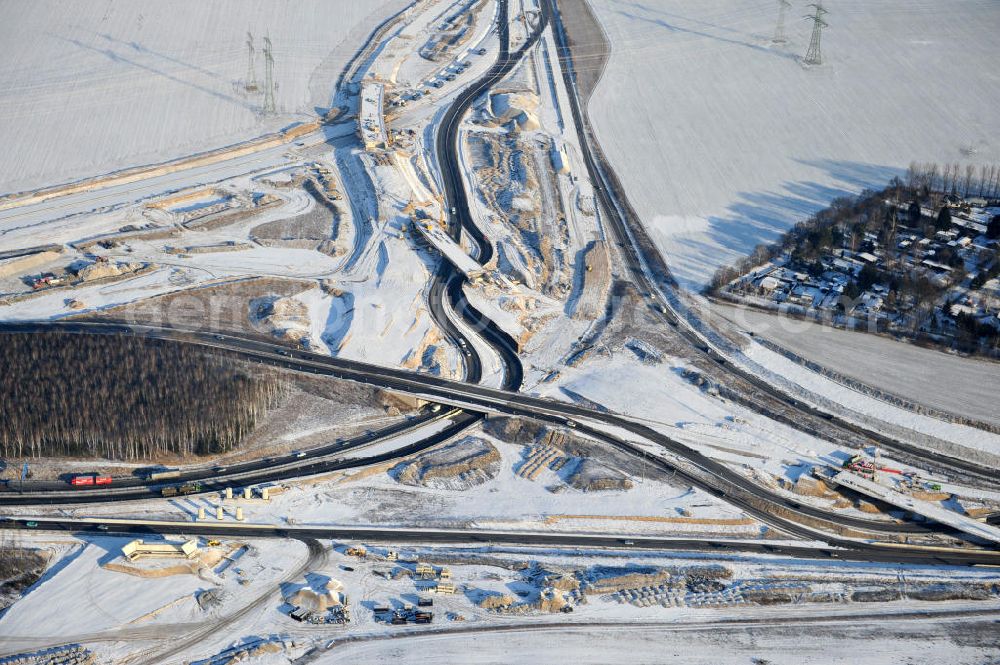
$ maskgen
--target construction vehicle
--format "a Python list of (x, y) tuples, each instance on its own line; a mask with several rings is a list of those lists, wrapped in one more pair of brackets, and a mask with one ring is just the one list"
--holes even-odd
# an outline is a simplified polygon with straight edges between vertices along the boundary
[(206, 545), (209, 547), (217, 547), (221, 546), (221, 542), (218, 540), (212, 539), (207, 541)]
[(197, 493), (202, 490), (201, 484), (196, 482), (192, 482), (177, 486), (169, 486), (161, 488), (161, 495), (165, 497), (171, 497), (179, 495), (187, 495)]
[(917, 475), (911, 471), (905, 472), (901, 470), (875, 464), (875, 462), (860, 455), (855, 455), (843, 464), (844, 467), (861, 475), (873, 475), (875, 471), (911, 477)]
[(180, 477), (180, 470), (174, 469), (170, 469), (168, 470), (159, 471), (149, 474), (149, 480), (151, 481), (166, 480)]
[(346, 555), (360, 558), (364, 558), (367, 556), (367, 552), (365, 548), (361, 547), (348, 547), (345, 551)]

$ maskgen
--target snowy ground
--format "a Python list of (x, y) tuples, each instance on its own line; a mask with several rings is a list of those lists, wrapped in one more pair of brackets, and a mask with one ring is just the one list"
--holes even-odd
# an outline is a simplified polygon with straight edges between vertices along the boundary
[[(97, 7), (87, 3), (39, 2), (2, 2), (0, 40), (9, 51), (0, 66), (0, 141), (6, 146), (0, 159), (0, 193), (7, 193), (182, 156), (256, 136), (317, 115), (317, 109), (328, 109), (337, 77), (372, 29), (383, 19), (406, 4), (405, 0), (372, 0), (365, 2), (311, 0), (288, 5), (266, 1), (207, 3), (190, 0), (169, 4), (145, 0), (126, 3), (106, 2)], [(262, 94), (247, 94), (241, 87), (247, 76), (246, 30), (253, 32), (257, 48), (256, 77), (264, 80), (263, 37), (268, 33), (273, 44), (277, 115), (261, 115)]]
[[(703, 534), (754, 539), (762, 536), (761, 524), (706, 493), (681, 484), (673, 485), (654, 478), (654, 469), (637, 466), (627, 474), (634, 486), (628, 490), (583, 492), (568, 483), (575, 461), (571, 460), (560, 473), (546, 467), (533, 479), (519, 473), (530, 452), (522, 445), (504, 443), (478, 432), (474, 433), (494, 444), (502, 457), (496, 477), (465, 490), (446, 490), (400, 484), (388, 473), (396, 464), (392, 463), (287, 484), (288, 490), (275, 495), (270, 501), (239, 501), (249, 522), (325, 526), (359, 524), (443, 526), (473, 526), (484, 529), (558, 531), (581, 531), (676, 536)], [(130, 502), (125, 506), (68, 507), (64, 509), (77, 516), (112, 515), (154, 519), (190, 520), (201, 506), (212, 515), (219, 500), (216, 495), (210, 494), (179, 500), (155, 500)], [(403, 445), (442, 428), (448, 421), (421, 428), (420, 433), (394, 440), (393, 446)], [(384, 447), (376, 446), (363, 449), (365, 455), (379, 454)]]
[[(925, 622), (913, 625), (871, 624), (808, 627), (809, 637), (803, 640), (803, 627), (776, 622), (747, 628), (714, 624), (701, 626), (553, 627), (542, 630), (529, 626), (499, 632), (428, 635), (407, 640), (406, 662), (422, 664), (459, 663), (481, 665), (517, 662), (570, 662), (589, 665), (623, 662), (638, 665), (679, 661), (691, 665), (736, 665), (791, 662), (801, 665), (881, 665), (887, 662), (908, 663), (949, 663), (953, 665), (978, 665), (997, 655), (997, 649), (987, 643), (988, 622), (977, 625), (984, 636), (981, 642), (967, 642), (968, 625)], [(402, 652), (398, 639), (341, 644), (315, 663), (322, 665), (344, 662), (390, 662)], [(842, 648), (849, 641), (852, 648)]]
[[(53, 564), (43, 577), (0, 620), (0, 633), (3, 637), (2, 653), (41, 648), (72, 642), (87, 642), (101, 635), (106, 642), (111, 635), (126, 644), (125, 648), (134, 653), (136, 641), (174, 636), (195, 630), (206, 618), (234, 612), (277, 584), (285, 574), (306, 561), (306, 547), (299, 542), (262, 541), (255, 544), (255, 549), (238, 558), (247, 575), (249, 583), (238, 583), (238, 576), (220, 566), (203, 569), (200, 574), (177, 574), (164, 577), (139, 577), (105, 568), (105, 564), (122, 564), (121, 547), (132, 539), (121, 537), (87, 537), (81, 539)], [(223, 602), (217, 609), (207, 612), (200, 609), (195, 601), (195, 593), (213, 587), (223, 591)], [(153, 567), (145, 562), (139, 562), (138, 567)], [(181, 542), (180, 538), (168, 538), (169, 542)], [(57, 615), (60, 621), (49, 620)]]
[(811, 27), (801, 19), (805, 7), (795, 6), (788, 14), (788, 44), (772, 46), (778, 3), (768, 0), (647, 0), (590, 0), (611, 41), (611, 61), (592, 98), (590, 113), (597, 135), (630, 198), (682, 285), (695, 290), (704, 285), (718, 267), (769, 241), (836, 197), (886, 182), (913, 161), (991, 164), (999, 160), (1000, 90), (985, 64), (1000, 58), (1000, 42), (994, 38), (1000, 7), (990, 0), (916, 0), (904, 3), (839, 0), (827, 3), (831, 28), (822, 35), (826, 65), (806, 70), (796, 59), (805, 52)]
[(748, 368), (756, 365), (757, 371), (762, 367), (785, 386), (793, 386), (793, 392), (807, 391), (856, 413), (881, 420), (889, 424), (905, 428), (973, 449), (987, 451), (995, 455), (1000, 453), (1000, 435), (918, 414), (872, 398), (834, 382), (791, 361), (784, 356), (755, 343), (747, 352)]
[[(286, 647), (271, 655), (246, 660), (251, 663), (286, 663), (315, 646), (315, 662), (387, 662), (404, 652), (408, 661), (438, 663), (564, 662), (569, 656), (582, 663), (620, 662), (626, 650), (629, 663), (661, 663), (667, 659), (698, 663), (761, 663), (751, 658), (775, 658), (773, 662), (822, 663), (946, 662), (983, 664), (999, 654), (992, 623), (999, 608), (994, 595), (978, 601), (923, 601), (861, 602), (846, 599), (859, 589), (914, 590), (942, 584), (957, 588), (988, 587), (993, 577), (985, 570), (787, 560), (782, 557), (669, 553), (631, 554), (583, 550), (569, 554), (538, 548), (496, 547), (409, 547), (399, 551), (399, 561), (384, 561), (385, 547), (370, 547), (367, 560), (345, 555), (344, 544), (323, 542), (326, 551), (308, 560), (303, 543), (258, 539), (231, 565), (221, 564), (200, 573), (157, 578), (131, 576), (101, 566), (121, 561), (117, 553), (128, 538), (105, 537), (83, 540), (37, 533), (25, 536), (28, 545), (53, 547), (59, 554), (48, 574), (0, 619), (0, 656), (75, 641), (95, 651), (103, 662), (153, 662), (164, 649), (187, 646), (165, 662), (189, 662), (209, 657), (236, 643), (277, 634)], [(632, 571), (666, 569), (677, 580), (707, 566), (726, 572), (720, 579), (740, 592), (726, 599), (681, 587), (672, 592), (675, 601), (666, 604), (633, 602), (613, 592), (592, 592), (568, 614), (538, 612), (500, 614), (475, 604), (487, 594), (508, 594), (518, 602), (536, 602), (540, 588), (531, 573), (541, 570), (597, 581)], [(315, 626), (291, 620), (281, 599), (306, 586), (318, 588), (331, 581), (348, 596), (353, 618), (349, 626)], [(433, 597), (434, 626), (396, 627), (375, 620), (374, 606), (399, 608), (420, 596)], [(749, 589), (779, 592), (787, 588), (803, 594), (832, 593), (838, 599), (826, 603), (757, 605), (742, 597)], [(427, 592), (433, 584), (411, 577), (415, 560), (449, 568), (458, 591), (453, 596)], [(194, 595), (213, 588), (222, 592), (220, 606), (201, 610)], [(136, 565), (147, 568), (165, 565), (151, 560)], [(240, 542), (224, 540), (227, 551)], [(859, 648), (842, 650), (845, 641)]]
[(946, 411), (990, 422), (997, 422), (1000, 417), (996, 407), (996, 396), (1000, 391), (1000, 365), (995, 362), (965, 358), (890, 340), (874, 335), (837, 329), (755, 310), (713, 304), (713, 310), (736, 322), (742, 330), (751, 330), (789, 350), (834, 371), (915, 402)]

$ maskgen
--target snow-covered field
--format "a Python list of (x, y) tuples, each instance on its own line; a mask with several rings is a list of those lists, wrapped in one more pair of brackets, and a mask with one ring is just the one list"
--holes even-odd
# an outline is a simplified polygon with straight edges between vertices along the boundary
[(758, 373), (772, 373), (771, 380), (793, 393), (804, 390), (814, 398), (818, 396), (857, 414), (877, 419), (885, 423), (908, 429), (971, 449), (983, 450), (995, 456), (1000, 449), (1000, 435), (964, 425), (952, 423), (909, 411), (878, 400), (846, 387), (791, 361), (784, 356), (758, 344), (753, 344), (747, 351), (746, 357), (740, 359), (744, 366)]
[[(153, 1), (87, 3), (46, 0), (35, 2), (0, 1), (0, 41), (6, 49), (0, 67), (0, 142), (6, 147), (0, 155), (0, 194), (104, 173), (121, 168), (183, 156), (265, 133), (317, 115), (317, 109), (328, 109), (338, 75), (375, 26), (394, 11), (408, 3), (404, 0), (311, 0), (291, 4), (265, 1), (204, 3), (194, 0), (166, 3)], [(263, 37), (268, 34), (273, 44), (277, 115), (261, 116), (262, 94), (247, 94), (241, 85), (247, 77), (246, 30), (253, 32), (257, 47), (256, 77), (264, 82)]]
[(965, 358), (860, 332), (848, 331), (750, 309), (713, 305), (713, 310), (738, 323), (740, 329), (751, 330), (793, 352), (834, 371), (920, 404), (989, 422), (997, 422), (1000, 417), (996, 407), (996, 396), (1000, 391), (1000, 364), (991, 361)]
[(1000, 5), (992, 0), (913, 0), (905, 3), (843, 0), (827, 1), (829, 29), (822, 35), (826, 65), (808, 70), (798, 62), (809, 41), (810, 24), (801, 19), (807, 8), (796, 5), (787, 13), (788, 44), (772, 46), (778, 4), (771, 0), (645, 0), (590, 0), (611, 41), (611, 58), (589, 106), (594, 128), (627, 193), (682, 284), (694, 290), (706, 283), (716, 268), (768, 241), (836, 197), (885, 183), (912, 161), (979, 164), (1000, 161), (1000, 85), (988, 64), (1000, 59), (1000, 40), (996, 39)]
[[(404, 654), (406, 662), (439, 663), (581, 662), (683, 663), (988, 663), (999, 655), (993, 625), (997, 610), (996, 598), (928, 602), (916, 599), (915, 591), (939, 588), (968, 589), (989, 587), (993, 579), (987, 570), (813, 561), (792, 562), (782, 557), (654, 552), (644, 554), (594, 550), (567, 553), (530, 547), (447, 548), (414, 546), (399, 551), (399, 562), (384, 561), (385, 548), (368, 546), (369, 558), (362, 560), (345, 554), (346, 543), (323, 543), (325, 551), (308, 559), (304, 544), (280, 539), (252, 540), (235, 561), (167, 577), (134, 576), (105, 566), (122, 563), (118, 551), (129, 538), (105, 536), (85, 540), (60, 537), (52, 545), (39, 533), (29, 536), (31, 544), (54, 547), (60, 554), (42, 582), (31, 588), (0, 620), (0, 654), (5, 655), (76, 641), (96, 652), (99, 662), (236, 662), (228, 659), (204, 660), (230, 646), (270, 636), (283, 646), (242, 661), (266, 664), (286, 663), (315, 647), (307, 663), (389, 662)], [(637, 595), (585, 591), (586, 602), (574, 602), (574, 612), (496, 612), (477, 604), (486, 595), (510, 594), (519, 603), (535, 603), (541, 588), (533, 577), (536, 568), (585, 581), (658, 568), (697, 585), (706, 566), (725, 573), (718, 578), (739, 593), (705, 604), (715, 594), (671, 587), (643, 588), (674, 600), (666, 604), (636, 601)], [(324, 587), (329, 581), (350, 598), (352, 621), (346, 627), (293, 622), (283, 601), (303, 587)], [(433, 597), (434, 627), (392, 626), (375, 619), (374, 606), (399, 607), (424, 595)], [(433, 583), (412, 577), (414, 559), (449, 568), (459, 593), (429, 595)], [(806, 596), (835, 598), (830, 602), (781, 602), (769, 607), (743, 597), (761, 591), (779, 597), (790, 588)], [(889, 602), (859, 602), (854, 594), (902, 587), (911, 598)], [(151, 570), (175, 562), (143, 559), (129, 567)], [(199, 603), (197, 596), (210, 589), (219, 603)], [(224, 539), (223, 549), (237, 548), (241, 543)], [(609, 589), (630, 587), (621, 577)]]
[[(429, 635), (411, 638), (406, 653), (407, 663), (431, 664), (458, 663), (481, 665), (517, 662), (571, 662), (583, 665), (625, 662), (636, 665), (673, 662), (695, 665), (734, 665), (794, 662), (800, 665), (819, 664), (881, 665), (887, 662), (973, 664), (990, 662), (997, 649), (965, 641), (965, 626), (932, 622), (878, 626), (862, 621), (855, 625), (811, 626), (805, 628), (776, 622), (748, 628), (715, 624), (702, 626), (672, 626), (586, 627), (560, 626), (512, 628), (499, 632)], [(403, 653), (397, 640), (379, 640), (342, 645), (314, 662), (321, 665), (345, 662), (389, 662)], [(980, 630), (989, 630), (981, 623)]]

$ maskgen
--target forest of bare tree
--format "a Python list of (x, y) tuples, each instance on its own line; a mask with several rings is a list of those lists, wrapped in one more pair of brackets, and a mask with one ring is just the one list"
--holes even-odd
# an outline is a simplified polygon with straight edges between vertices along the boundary
[(162, 453), (202, 455), (232, 450), (252, 431), (264, 413), (279, 402), (286, 388), (276, 374), (255, 368), (253, 374), (240, 361), (179, 343), (120, 336), (96, 336), (48, 333), (44, 334), (0, 334), (0, 454), (8, 457), (95, 456), (121, 460), (150, 459)]

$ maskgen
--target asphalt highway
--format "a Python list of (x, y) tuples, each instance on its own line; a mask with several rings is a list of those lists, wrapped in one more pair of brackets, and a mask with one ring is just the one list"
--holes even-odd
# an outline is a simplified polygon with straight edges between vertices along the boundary
[(502, 80), (537, 42), (548, 25), (548, 13), (543, 10), (541, 17), (526, 40), (516, 52), (509, 53), (508, 0), (501, 0), (498, 22), (501, 47), (498, 61), (476, 84), (466, 89), (448, 110), (443, 118), (437, 137), (438, 161), (445, 187), (446, 203), (452, 211), (452, 225), (450, 229), (453, 238), (458, 242), (461, 229), (465, 229), (479, 249), (477, 259), (483, 266), (493, 258), (494, 250), (491, 242), (475, 223), (470, 210), (467, 187), (463, 175), (458, 152), (458, 137), (463, 117), (477, 97), (486, 92)]
[[(434, 376), (294, 350), (270, 342), (204, 332), (189, 332), (145, 326), (127, 326), (93, 322), (47, 321), (43, 322), (0, 324), (0, 333), (58, 331), (75, 334), (137, 334), (152, 338), (192, 343), (233, 353), (249, 360), (311, 373), (328, 375), (421, 396), (472, 411), (501, 413), (538, 419), (575, 428), (647, 459), (651, 463), (681, 476), (689, 482), (739, 507), (765, 523), (788, 533), (808, 538), (829, 538), (817, 528), (809, 528), (789, 517), (842, 527), (892, 535), (924, 533), (927, 525), (885, 523), (827, 513), (786, 499), (756, 484), (722, 464), (643, 424), (617, 414), (594, 410), (580, 405), (449, 380)], [(589, 423), (613, 427), (631, 434), (639, 440), (652, 442), (684, 461), (685, 465), (671, 464), (646, 452), (639, 446), (597, 429)]]
[[(450, 340), (460, 349), (466, 368), (466, 380), (471, 383), (479, 383), (482, 377), (482, 362), (470, 340), (450, 318), (444, 304), (447, 300), (453, 312), (462, 318), (466, 325), (476, 332), (495, 350), (504, 366), (503, 387), (510, 390), (518, 390), (523, 382), (523, 370), (514, 340), (468, 302), (462, 288), (466, 277), (446, 260), (442, 260), (433, 278), (428, 297), (431, 315)], [(508, 1), (500, 0), (497, 17), (497, 31), (500, 41), (500, 52), (494, 65), (481, 77), (460, 93), (448, 109), (438, 130), (436, 148), (440, 164), (455, 168), (448, 158), (457, 152), (457, 129), (464, 114), (473, 100), (496, 82), (498, 73), (508, 71), (514, 62), (509, 51)], [(453, 198), (466, 192), (461, 185), (457, 195), (454, 180), (447, 177), (447, 168), (444, 179), (446, 200), (449, 206), (454, 206)], [(461, 226), (450, 225), (449, 232), (456, 241), (460, 240)], [(469, 228), (478, 235), (478, 229), (469, 221)], [(480, 248), (484, 246), (478, 236), (474, 235)]]
[[(483, 266), (490, 261), (494, 252), (492, 245), (473, 219), (469, 206), (467, 191), (458, 154), (459, 133), (463, 117), (477, 98), (501, 81), (536, 43), (548, 23), (544, 16), (523, 45), (511, 54), (509, 47), (509, 9), (507, 0), (500, 0), (497, 17), (497, 31), (500, 43), (500, 52), (494, 65), (477, 81), (462, 91), (443, 116), (436, 138), (436, 152), (444, 186), (446, 207), (450, 212), (449, 234), (455, 242), (460, 242), (463, 228), (478, 248), (477, 259)], [(454, 310), (495, 349), (505, 366), (504, 389), (517, 391), (523, 383), (523, 369), (518, 351), (518, 342), (468, 302), (462, 290), (465, 278), (449, 265), (450, 273), (445, 289)], [(462, 348), (469, 355), (471, 347), (466, 346)]]
[[(154, 481), (142, 478), (115, 478), (113, 485), (104, 490), (70, 488), (66, 482), (26, 482), (23, 487), (16, 480), (0, 486), (0, 505), (27, 505), (99, 503), (161, 497), (163, 488), (196, 481), (202, 488), (196, 493), (219, 492), (228, 487), (242, 487), (368, 466), (415, 454), (454, 437), (482, 419), (482, 415), (451, 409), (432, 416), (425, 415), (312, 451), (304, 458), (288, 456), (279, 459), (271, 458), (225, 467), (224, 471), (201, 469), (183, 471), (178, 478)], [(451, 424), (428, 436), (390, 451), (368, 456), (346, 456), (349, 452), (383, 441), (409, 434), (432, 421), (444, 417), (450, 418)]]
[(185, 535), (260, 538), (328, 539), (339, 542), (375, 542), (391, 544), (428, 544), (488, 546), (497, 545), (632, 551), (691, 551), (736, 554), (745, 553), (784, 556), (809, 559), (966, 566), (975, 565), (1000, 566), (1000, 552), (880, 545), (848, 541), (848, 547), (795, 545), (748, 540), (716, 540), (547, 532), (515, 532), (453, 529), (325, 526), (291, 527), (281, 525), (247, 524), (228, 522), (175, 522), (147, 520), (94, 519), (90, 518), (0, 517), (0, 528), (45, 531), (68, 531), (82, 536), (112, 533), (130, 535)]

